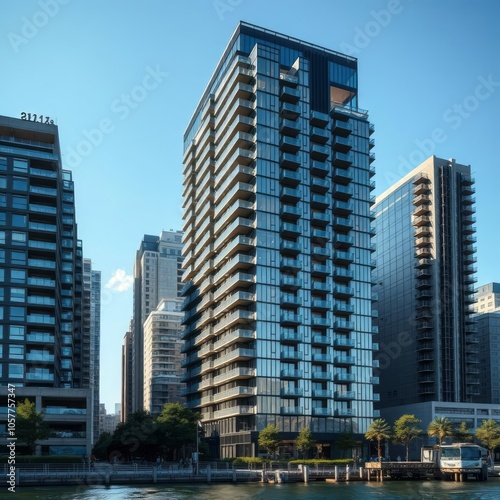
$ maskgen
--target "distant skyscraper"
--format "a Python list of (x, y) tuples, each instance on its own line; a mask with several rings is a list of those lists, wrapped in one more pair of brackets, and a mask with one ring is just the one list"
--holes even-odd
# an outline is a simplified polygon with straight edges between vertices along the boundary
[(121, 422), (125, 422), (130, 414), (133, 412), (132, 407), (132, 389), (133, 385), (132, 368), (132, 325), (131, 323), (129, 329), (124, 336), (122, 347), (122, 372), (121, 395), (121, 415), (120, 413)]
[(84, 342), (83, 349), (84, 357), (87, 361), (83, 364), (87, 367), (89, 384), (92, 394), (92, 399), (93, 403), (92, 414), (93, 427), (92, 431), (93, 439), (92, 443), (96, 443), (99, 436), (99, 410), (100, 394), (99, 390), (100, 382), (100, 317), (101, 275), (100, 271), (92, 270), (92, 259), (84, 259), (83, 265), (84, 321)]
[[(257, 434), (268, 424), (276, 424), (289, 452), (294, 454), (293, 440), (304, 426), (310, 427), (327, 457), (333, 456), (336, 434), (353, 431), (360, 438), (373, 419), (372, 371), (371, 250), (370, 212), (372, 183), (371, 126), (366, 112), (357, 107), (357, 61), (351, 57), (245, 23), (239, 23), (197, 107), (185, 133), (184, 180), (185, 334), (186, 392), (189, 406), (200, 411), (206, 435), (213, 437), (215, 447), (210, 451), (228, 457), (258, 454)], [(354, 453), (364, 454), (360, 446)]]
[(181, 311), (182, 299), (163, 299), (156, 309), (150, 313), (144, 325), (144, 409), (148, 411), (155, 416), (159, 414), (166, 403), (177, 402), (185, 402), (181, 392), (182, 385), (181, 380), (181, 348), (183, 343), (180, 338), (183, 327), (182, 323), (184, 315)]
[(459, 164), (452, 160), (439, 159), (433, 156), (416, 168), (379, 197), (375, 206), (376, 250), (377, 277), (375, 290), (378, 295), (379, 333), (376, 337), (379, 347), (376, 357), (380, 366), (380, 404), (382, 408), (432, 401), (445, 402), (470, 402), (479, 392), (478, 379), (477, 330), (472, 316), (474, 299), (475, 268), (474, 183), (469, 166)]
[(134, 304), (132, 334), (132, 367), (133, 375), (132, 398), (132, 411), (143, 410), (144, 371), (143, 349), (144, 345), (143, 326), (150, 312), (154, 310), (162, 299), (179, 298), (182, 290), (182, 257), (181, 253), (182, 247), (182, 233), (178, 231), (162, 231), (160, 236), (145, 235), (136, 256), (134, 271)]
[(496, 283), (492, 282), (477, 288), (476, 304), (474, 304), (474, 311), (481, 314), (489, 312), (500, 311), (500, 283)]
[[(75, 216), (74, 188), (71, 172), (63, 170), (57, 126), (0, 116), (0, 283), (1, 304), (0, 309), (0, 386), (1, 404), (6, 408), (7, 384), (16, 384), (16, 399), (32, 398), (38, 410), (43, 412), (51, 430), (51, 437), (40, 446), (42, 454), (59, 454), (69, 445), (76, 455), (90, 452), (91, 430), (90, 413), (89, 372), (89, 360), (84, 356), (86, 344), (89, 340), (82, 315), (82, 242), (78, 240)], [(5, 419), (0, 425), (5, 433)]]

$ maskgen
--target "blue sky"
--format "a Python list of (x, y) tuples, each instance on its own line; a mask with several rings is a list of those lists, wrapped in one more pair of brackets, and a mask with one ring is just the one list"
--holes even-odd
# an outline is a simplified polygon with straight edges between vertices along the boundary
[(288, 0), (106, 0), (0, 0), (0, 114), (19, 118), (22, 111), (49, 116), (58, 124), (65, 167), (71, 169), (75, 178), (78, 228), (85, 254), (102, 273), (103, 287), (101, 345), (101, 398), (110, 413), (120, 400), (121, 344), (132, 314), (132, 293), (130, 282), (135, 252), (144, 234), (159, 234), (162, 229), (181, 229), (182, 157), (182, 136), (189, 119), (239, 19), (358, 57), (360, 107), (368, 110), (375, 126), (377, 195), (431, 154), (471, 165), (476, 179), (478, 258), (478, 284), (500, 280), (499, 266), (498, 197), (500, 182), (498, 163), (500, 100), (499, 30), (500, 4), (494, 0), (312, 0), (306, 1)]

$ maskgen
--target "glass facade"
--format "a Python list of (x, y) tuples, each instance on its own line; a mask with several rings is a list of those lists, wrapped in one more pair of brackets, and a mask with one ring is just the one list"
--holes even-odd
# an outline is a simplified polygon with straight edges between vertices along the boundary
[(375, 359), (378, 363), (380, 383), (380, 408), (430, 401), (471, 402), (478, 393), (477, 331), (472, 317), (474, 300), (475, 266), (475, 243), (473, 180), (470, 176), (470, 167), (432, 157), (377, 199), (375, 213), (377, 274), (374, 281), (378, 301), (377, 352)]
[(323, 456), (334, 456), (334, 436), (341, 432), (364, 433), (373, 418), (372, 297), (371, 192), (374, 188), (370, 134), (373, 130), (366, 112), (357, 108), (357, 68), (355, 59), (242, 23), (231, 41), (186, 132), (184, 162), (184, 297), (185, 323), (184, 338), (186, 395), (189, 406), (200, 410), (206, 435), (211, 436), (212, 452), (225, 457), (257, 454), (256, 434), (268, 424), (276, 424), (288, 446), (284, 453), (295, 453), (291, 442), (302, 427), (309, 426), (323, 445)]

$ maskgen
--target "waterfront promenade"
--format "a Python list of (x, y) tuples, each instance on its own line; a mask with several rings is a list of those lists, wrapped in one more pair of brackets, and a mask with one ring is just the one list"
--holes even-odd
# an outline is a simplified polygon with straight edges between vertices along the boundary
[[(153, 464), (117, 464), (97, 463), (93, 469), (80, 464), (19, 464), (16, 468), (16, 487), (47, 485), (105, 485), (150, 484), (181, 484), (244, 483), (256, 482), (277, 483), (312, 482), (316, 481), (339, 482), (365, 481), (370, 479), (369, 469), (352, 467), (313, 467), (289, 466), (285, 469), (282, 465), (260, 469), (238, 469), (222, 463), (201, 463), (197, 474), (194, 468), (180, 468), (175, 464), (163, 464), (160, 468)], [(500, 478), (500, 466), (491, 471), (491, 478)], [(429, 470), (427, 475), (420, 475), (420, 479), (433, 479), (433, 471)], [(5, 465), (2, 471), (3, 481), (7, 481), (7, 469)], [(392, 479), (389, 474), (385, 479)]]

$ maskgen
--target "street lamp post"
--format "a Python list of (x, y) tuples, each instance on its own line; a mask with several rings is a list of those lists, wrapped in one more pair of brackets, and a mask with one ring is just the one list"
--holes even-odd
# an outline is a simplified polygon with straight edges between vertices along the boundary
[(199, 471), (199, 431), (198, 426), (202, 427), (199, 421), (197, 421), (196, 424), (196, 475), (198, 475)]

